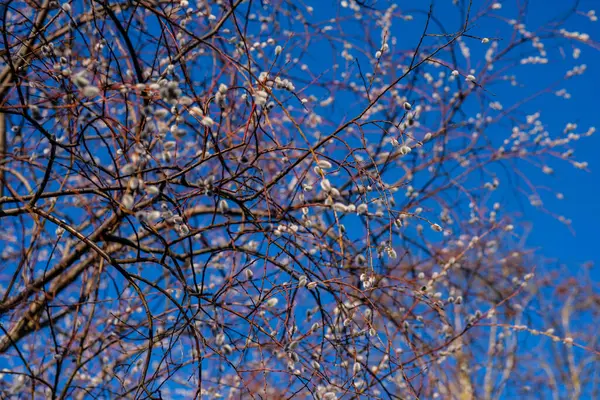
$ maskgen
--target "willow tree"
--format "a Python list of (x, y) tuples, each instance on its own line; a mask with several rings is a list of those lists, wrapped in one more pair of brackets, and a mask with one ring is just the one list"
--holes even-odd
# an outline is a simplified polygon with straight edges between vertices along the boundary
[(500, 2), (465, 0), (428, 5), (383, 1), (208, 0), (46, 1), (4, 1), (1, 10), (0, 121), (0, 357), (2, 398), (104, 399), (217, 398), (296, 398), (495, 399), (507, 396), (558, 398), (597, 398), (596, 337), (575, 322), (583, 316), (597, 318), (598, 288), (585, 279), (567, 280), (526, 246), (528, 213), (519, 213), (513, 198), (522, 198), (544, 212), (544, 196), (563, 196), (552, 188), (541, 189), (533, 177), (563, 164), (586, 170), (588, 164), (575, 156), (576, 143), (595, 131), (571, 121), (545, 123), (551, 98), (577, 108), (568, 91), (570, 83), (586, 72), (585, 57), (599, 46), (587, 34), (574, 31), (596, 19), (594, 12), (573, 7), (538, 25), (525, 25), (530, 13), (549, 12)]

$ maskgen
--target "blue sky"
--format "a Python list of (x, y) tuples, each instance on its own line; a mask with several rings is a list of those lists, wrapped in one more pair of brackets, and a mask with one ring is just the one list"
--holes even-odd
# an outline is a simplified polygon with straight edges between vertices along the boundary
[[(600, 158), (597, 153), (600, 148), (600, 135), (597, 133), (580, 141), (575, 147), (575, 159), (589, 162), (589, 172), (575, 169), (564, 163), (554, 163), (555, 174), (551, 176), (540, 174), (536, 175), (537, 182), (546, 186), (558, 188), (565, 196), (564, 200), (557, 200), (551, 194), (543, 199), (546, 206), (552, 211), (571, 219), (575, 234), (570, 233), (562, 223), (527, 205), (523, 208), (525, 220), (530, 220), (534, 228), (528, 238), (528, 245), (541, 248), (540, 254), (569, 265), (571, 269), (576, 269), (580, 263), (589, 261), (600, 262), (600, 257), (598, 253), (600, 218)], [(551, 128), (559, 129), (567, 122), (577, 123), (580, 130), (584, 131), (590, 126), (600, 127), (600, 105), (597, 97), (600, 92), (600, 53), (596, 50), (583, 47), (580, 62), (588, 65), (588, 72), (583, 76), (569, 81), (565, 86), (572, 95), (572, 100), (545, 97), (544, 101), (554, 100), (549, 104), (544, 102), (538, 105), (544, 120)], [(533, 24), (538, 24), (556, 15), (558, 10), (565, 8), (565, 1), (555, 0), (531, 0), (530, 8), (537, 11), (529, 13), (528, 20)], [(588, 33), (594, 40), (600, 38), (600, 25), (579, 17), (567, 25), (570, 29)], [(582, 0), (579, 9), (587, 11), (600, 5), (597, 0)], [(537, 73), (527, 76), (521, 74), (522, 78), (546, 80), (545, 76), (537, 77)], [(553, 73), (551, 65), (548, 65), (549, 73)], [(596, 277), (600, 278), (600, 273), (596, 273)], [(513, 2), (502, 2), (507, 5)]]
[[(549, 163), (555, 171), (552, 175), (544, 175), (538, 167), (520, 164), (521, 171), (538, 185), (560, 192), (565, 196), (561, 201), (551, 192), (542, 192), (542, 200), (545, 208), (556, 216), (561, 215), (571, 220), (572, 230), (547, 213), (530, 205), (527, 196), (515, 196), (513, 191), (503, 186), (504, 201), (510, 209), (521, 213), (517, 221), (524, 224), (522, 232), (526, 247), (537, 249), (538, 261), (546, 260), (551, 264), (563, 265), (570, 275), (577, 276), (582, 274), (582, 264), (589, 261), (600, 264), (600, 256), (598, 252), (600, 219), (600, 131), (589, 137), (585, 137), (573, 145), (575, 160), (589, 162), (588, 171), (580, 170), (563, 161), (553, 160)], [(539, 111), (543, 122), (552, 135), (560, 135), (567, 123), (576, 123), (578, 127), (576, 131), (581, 133), (593, 126), (600, 130), (600, 103), (597, 98), (600, 88), (600, 54), (598, 50), (580, 44), (582, 52), (579, 60), (572, 60), (572, 47), (547, 49), (550, 55), (557, 56), (564, 50), (565, 59), (542, 66), (524, 66), (517, 71), (518, 80), (528, 86), (523, 90), (510, 88), (506, 91), (495, 88), (498, 99), (503, 102), (513, 96), (524, 96), (555, 81), (559, 83), (556, 89), (566, 88), (572, 97), (567, 100), (552, 95), (548, 95), (527, 105), (524, 111), (529, 114)], [(533, 0), (528, 2), (530, 10), (525, 22), (530, 31), (565, 11), (572, 2), (556, 0)], [(600, 39), (600, 24), (592, 22), (583, 16), (575, 16), (563, 27), (570, 31), (586, 32), (594, 40)], [(444, 16), (450, 32), (457, 28), (460, 20), (450, 0), (434, 2), (436, 16)], [(414, 31), (403, 32), (399, 39), (407, 42), (400, 47), (407, 48), (411, 41), (416, 44), (424, 20), (415, 14)], [(497, 37), (498, 30), (494, 23), (475, 25), (470, 33), (482, 37)], [(542, 341), (525, 333), (519, 336), (525, 352), (538, 346), (548, 346), (548, 341)], [(561, 83), (567, 69), (579, 64), (587, 64), (587, 73)], [(518, 16), (513, 1), (502, 1), (503, 7), (499, 14), (511, 19)], [(315, 11), (324, 15), (335, 14), (334, 8), (327, 8), (335, 2), (314, 2)], [(580, 329), (586, 331), (595, 322), (586, 315), (581, 315), (575, 318)], [(581, 0), (578, 9), (585, 12), (599, 6), (600, 2), (591, 0)], [(597, 268), (590, 271), (590, 275), (596, 285), (600, 280), (600, 273)], [(514, 386), (505, 392), (503, 398), (515, 398)], [(406, 6), (407, 13), (411, 2), (398, 1), (399, 8)], [(423, 8), (430, 2), (420, 1), (417, 7)], [(385, 8), (390, 3), (379, 1), (380, 8)], [(476, 10), (483, 2), (475, 0)], [(507, 31), (504, 24), (501, 31), (504, 36)], [(473, 45), (470, 50), (475, 54), (477, 46)], [(586, 356), (582, 350), (576, 356)], [(410, 25), (401, 25), (405, 29)], [(323, 69), (327, 68), (325, 61)]]
[[(551, 160), (554, 175), (545, 175), (536, 167), (523, 166), (523, 172), (537, 184), (564, 193), (564, 200), (558, 200), (552, 192), (542, 196), (543, 205), (556, 216), (560, 215), (572, 220), (572, 231), (553, 217), (531, 206), (525, 196), (516, 197), (507, 191), (506, 200), (510, 199), (511, 208), (522, 211), (520, 221), (527, 221), (531, 228), (525, 242), (531, 247), (540, 249), (539, 255), (567, 264), (574, 272), (582, 262), (600, 261), (596, 246), (598, 242), (596, 231), (600, 225), (600, 159), (597, 155), (600, 148), (600, 131), (590, 137), (583, 138), (574, 145), (575, 152), (572, 159), (589, 162), (588, 171), (579, 170), (564, 162)], [(507, 90), (492, 88), (498, 99), (503, 102), (513, 96), (533, 94), (535, 88), (543, 88), (563, 77), (567, 67), (585, 63), (588, 67), (587, 74), (569, 80), (555, 88), (566, 88), (572, 96), (569, 101), (549, 94), (527, 105), (526, 113), (540, 112), (542, 120), (552, 135), (560, 134), (566, 123), (578, 123), (577, 132), (585, 132), (591, 125), (600, 128), (600, 109), (597, 97), (600, 90), (600, 52), (581, 44), (581, 56), (577, 61), (571, 58), (572, 47), (547, 49), (550, 55), (557, 55), (564, 50), (567, 61), (555, 62), (551, 59), (549, 64), (542, 66), (525, 66), (517, 71), (517, 79), (527, 86), (521, 91), (511, 88)], [(525, 22), (529, 31), (567, 12), (574, 2), (560, 0), (533, 0), (517, 3), (530, 5)], [(395, 2), (401, 10), (414, 15), (413, 25), (403, 24), (401, 33), (396, 32), (400, 47), (405, 48), (418, 42), (424, 19), (423, 14), (411, 13), (413, 2)], [(462, 20), (451, 0), (433, 0), (434, 13), (451, 33), (459, 27)], [(600, 23), (590, 21), (584, 16), (573, 16), (564, 27), (568, 30), (588, 33), (593, 40), (600, 38)], [(507, 33), (506, 24), (487, 20), (483, 23), (476, 24), (469, 33), (481, 37), (501, 37)], [(330, 17), (336, 13), (337, 1), (309, 1), (315, 10), (315, 21), (321, 16)], [(497, 13), (508, 18), (516, 18), (518, 14), (514, 1), (501, 1), (503, 7)], [(594, 0), (581, 0), (577, 9), (584, 12), (597, 8), (600, 3)], [(388, 7), (392, 2), (376, 1), (375, 5), (380, 9)], [(483, 50), (467, 40), (473, 54)], [(415, 8), (422, 10), (431, 2), (419, 1)], [(485, 1), (474, 1), (473, 10), (478, 10)], [(324, 57), (323, 70), (328, 69), (328, 58)], [(415, 28), (406, 31), (410, 25)], [(336, 99), (337, 104), (344, 100)]]

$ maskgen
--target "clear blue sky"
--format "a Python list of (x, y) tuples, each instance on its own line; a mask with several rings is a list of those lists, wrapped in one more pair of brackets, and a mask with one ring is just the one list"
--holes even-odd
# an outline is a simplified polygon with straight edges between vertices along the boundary
[[(553, 58), (560, 50), (556, 48), (547, 49), (550, 56), (550, 63), (543, 66), (526, 66), (516, 72), (518, 81), (527, 85), (522, 92), (511, 92), (513, 88), (496, 93), (498, 100), (509, 106), (511, 97), (533, 93), (535, 88), (542, 88), (562, 77), (568, 68), (585, 63), (588, 68), (586, 74), (569, 80), (557, 88), (566, 88), (572, 97), (569, 101), (549, 94), (529, 104), (524, 111), (530, 114), (540, 110), (542, 120), (551, 135), (560, 134), (567, 122), (578, 123), (577, 132), (585, 132), (589, 126), (595, 126), (599, 131), (590, 137), (583, 138), (573, 146), (575, 150), (573, 160), (589, 162), (589, 171), (578, 170), (568, 163), (557, 160), (549, 161), (556, 173), (549, 176), (540, 172), (539, 168), (528, 167), (523, 172), (537, 184), (564, 193), (564, 200), (558, 200), (552, 192), (542, 196), (542, 201), (548, 211), (572, 220), (573, 234), (562, 222), (530, 205), (526, 197), (513, 198), (511, 208), (522, 211), (521, 221), (530, 221), (532, 229), (527, 238), (527, 246), (541, 249), (538, 254), (568, 264), (574, 271), (582, 262), (593, 261), (600, 264), (600, 257), (596, 248), (600, 241), (597, 232), (600, 225), (600, 116), (600, 103), (597, 98), (600, 88), (600, 51), (580, 44), (581, 56), (577, 61), (571, 57), (572, 47), (564, 47), (566, 59), (555, 63)], [(565, 0), (532, 0), (527, 2), (529, 7), (525, 24), (530, 31), (567, 11), (575, 2)], [(434, 13), (451, 33), (462, 21), (452, 0), (434, 0)], [(600, 40), (600, 22), (592, 22), (583, 16), (574, 16), (564, 27), (569, 31), (578, 31), (588, 33), (592, 40)], [(469, 33), (481, 37), (504, 37), (507, 33), (506, 24), (495, 24), (486, 18), (485, 23), (476, 24)], [(407, 41), (400, 47), (407, 48), (411, 42), (417, 43), (423, 24), (423, 16), (415, 13), (413, 32), (404, 31), (398, 37), (399, 41)], [(307, 3), (314, 6), (317, 16), (332, 17), (338, 2), (313, 0)], [(504, 6), (497, 13), (508, 18), (517, 18), (518, 14), (514, 0), (499, 1)], [(408, 13), (414, 9), (425, 10), (430, 1), (407, 2), (397, 0), (398, 8)], [(580, 0), (578, 10), (585, 11), (600, 8), (600, 0)], [(380, 9), (384, 9), (394, 2), (376, 1), (375, 6)], [(475, 0), (472, 10), (477, 10), (489, 2)], [(473, 55), (478, 51), (476, 43), (467, 39)], [(600, 273), (596, 274), (600, 281)]]
[[(558, 200), (552, 192), (541, 192), (545, 208), (556, 215), (561, 215), (570, 220), (573, 232), (552, 216), (530, 205), (527, 196), (512, 196), (513, 191), (504, 186), (510, 209), (521, 211), (520, 222), (526, 222), (531, 229), (526, 237), (526, 247), (537, 249), (538, 260), (546, 259), (563, 265), (574, 276), (580, 275), (581, 264), (590, 261), (597, 265), (591, 272), (591, 277), (596, 283), (600, 281), (600, 256), (597, 247), (600, 243), (600, 157), (600, 102), (597, 97), (600, 92), (600, 51), (583, 45), (578, 46), (582, 51), (579, 60), (573, 60), (571, 47), (564, 47), (566, 59), (555, 63), (551, 57), (549, 64), (542, 66), (525, 66), (517, 72), (518, 80), (528, 86), (526, 90), (512, 93), (508, 91), (497, 92), (498, 100), (510, 105), (510, 97), (534, 92), (533, 88), (541, 88), (563, 76), (567, 69), (578, 64), (587, 64), (587, 74), (566, 81), (557, 88), (566, 88), (572, 97), (568, 100), (553, 96), (546, 96), (527, 105), (525, 111), (528, 115), (540, 110), (542, 120), (551, 135), (560, 135), (567, 123), (578, 123), (577, 133), (582, 133), (592, 126), (596, 127), (599, 131), (590, 137), (583, 138), (573, 145), (575, 160), (589, 162), (588, 171), (578, 170), (566, 162), (555, 160), (549, 162), (555, 172), (551, 175), (544, 175), (539, 168), (523, 166), (522, 172), (529, 177), (539, 186), (544, 186), (564, 194), (564, 199)], [(530, 31), (558, 16), (574, 2), (562, 0), (530, 0), (529, 5), (530, 11), (525, 22)], [(600, 41), (600, 22), (592, 22), (582, 16), (575, 16), (564, 27), (568, 30), (588, 33), (592, 40)], [(459, 19), (451, 0), (438, 0), (434, 2), (436, 17), (445, 16), (450, 32), (458, 26)], [(498, 37), (498, 32), (507, 33), (506, 26), (500, 31), (492, 23), (474, 26), (470, 34), (482, 37)], [(398, 40), (405, 40), (407, 44), (412, 40), (416, 44), (423, 22), (415, 15), (415, 32), (407, 32)], [(334, 15), (333, 2), (315, 1), (310, 3), (323, 15)], [(501, 1), (503, 8), (499, 13), (508, 18), (517, 18), (515, 1)], [(600, 8), (600, 0), (581, 0), (577, 10), (586, 11)], [(415, 8), (423, 9), (430, 3), (426, 1), (411, 2), (397, 1), (398, 7), (409, 12), (412, 3)], [(524, 351), (528, 351), (538, 344), (537, 339), (523, 333)], [(579, 329), (587, 330), (595, 323), (584, 314), (579, 320)], [(502, 398), (515, 398), (514, 390), (519, 388), (509, 388)], [(547, 50), (553, 57), (561, 51), (557, 47)], [(376, 5), (382, 8), (388, 7), (389, 2), (377, 1)], [(484, 1), (475, 1), (475, 9), (479, 8)], [(472, 46), (471, 50), (474, 55), (477, 46)]]
[[(582, 262), (593, 261), (600, 265), (600, 256), (598, 252), (600, 219), (600, 131), (576, 144), (574, 158), (589, 163), (589, 172), (578, 170), (564, 163), (554, 163), (555, 174), (551, 176), (537, 174), (536, 178), (540, 184), (559, 189), (565, 196), (564, 200), (557, 200), (550, 194), (543, 199), (545, 205), (552, 211), (571, 219), (575, 234), (571, 234), (562, 223), (528, 205), (524, 198), (524, 219), (531, 220), (533, 228), (528, 240), (528, 245), (541, 248), (541, 254), (567, 264), (574, 269)], [(556, 99), (550, 104), (546, 103), (549, 99), (545, 97), (544, 102), (538, 103), (544, 121), (552, 129), (561, 129), (567, 121), (579, 124), (579, 130), (584, 131), (590, 126), (595, 126), (600, 130), (600, 103), (597, 98), (600, 91), (600, 51), (581, 46), (582, 50), (580, 62), (588, 65), (588, 72), (583, 76), (569, 81), (564, 84), (573, 97), (569, 100)], [(536, 25), (553, 17), (570, 2), (559, 0), (531, 0), (529, 5), (532, 11), (528, 17), (528, 24)], [(575, 30), (588, 33), (592, 39), (600, 40), (600, 23), (589, 22), (580, 16), (567, 25), (569, 30)], [(585, 11), (598, 8), (600, 4), (597, 0), (581, 0), (579, 9)], [(521, 75), (521, 80), (538, 79), (535, 74), (531, 76)], [(504, 1), (506, 12), (513, 1)], [(549, 73), (553, 73), (552, 65), (548, 65)], [(600, 279), (600, 273), (594, 274)], [(563, 70), (562, 64), (558, 72)]]

